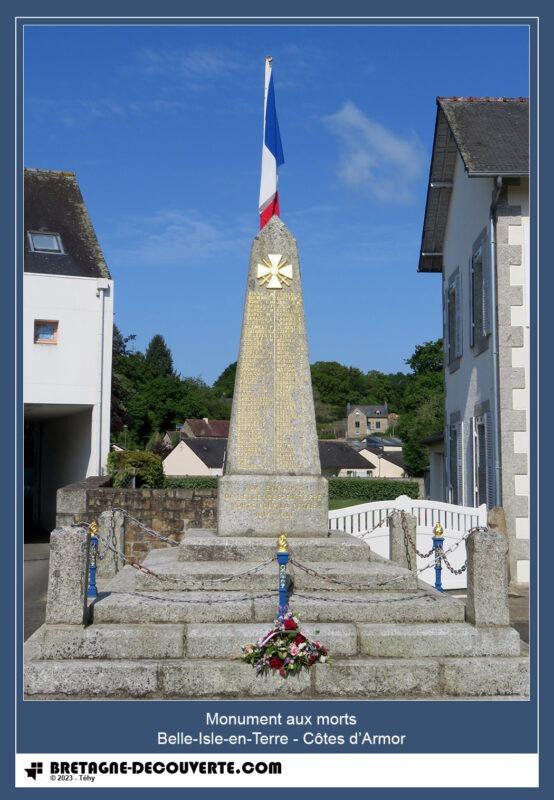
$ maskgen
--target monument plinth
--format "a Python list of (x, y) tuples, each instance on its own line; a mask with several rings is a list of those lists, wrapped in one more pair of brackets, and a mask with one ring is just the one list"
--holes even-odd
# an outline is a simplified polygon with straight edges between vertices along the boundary
[(295, 239), (278, 217), (274, 215), (254, 239), (250, 258), (242, 330), (224, 475), (218, 481), (218, 534), (223, 535), (275, 535), (284, 531), (290, 535), (315, 536), (327, 535), (328, 496), (327, 483), (321, 473), (304, 316), (299, 261)]

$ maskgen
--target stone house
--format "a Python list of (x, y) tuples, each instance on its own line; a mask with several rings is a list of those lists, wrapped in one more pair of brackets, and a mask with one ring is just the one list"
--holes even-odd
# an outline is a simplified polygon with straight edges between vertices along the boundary
[(24, 482), (25, 536), (29, 538), (45, 536), (55, 527), (56, 492), (60, 487), (103, 474), (109, 449), (113, 312), (113, 283), (74, 173), (34, 169), (24, 169), (23, 318)]
[(347, 407), (347, 439), (360, 439), (375, 431), (386, 432), (389, 427), (389, 414), (387, 405), (354, 405), (349, 403)]
[(529, 581), (529, 447), (530, 327), (529, 184), (529, 110), (526, 98), (453, 98), (437, 98), (436, 121), (418, 272), (440, 274), (442, 282), (446, 396), (443, 463), (438, 456), (431, 460), (430, 486), (443, 487), (443, 496), (435, 498), (469, 506), (504, 506), (508, 526), (511, 581)]

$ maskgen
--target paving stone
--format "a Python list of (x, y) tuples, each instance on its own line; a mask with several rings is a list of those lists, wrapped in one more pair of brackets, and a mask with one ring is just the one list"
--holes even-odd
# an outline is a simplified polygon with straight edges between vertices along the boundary
[(172, 624), (149, 625), (127, 624), (123, 625), (95, 624), (83, 629), (76, 626), (45, 626), (42, 648), (42, 657), (46, 659), (143, 659), (177, 658), (183, 656), (184, 646), (184, 626)]
[(513, 628), (477, 628), (465, 623), (447, 624), (360, 624), (358, 628), (360, 633), (360, 650), (364, 654), (376, 657), (395, 657), (400, 658), (454, 656), (516, 656), (520, 654), (520, 639), (518, 634)]
[(160, 665), (161, 689), (165, 697), (244, 697), (267, 696), (273, 697), (310, 695), (310, 674), (306, 672), (284, 679), (277, 675), (257, 676), (253, 667), (240, 661), (220, 661), (195, 659), (175, 662), (166, 661)]
[(246, 593), (240, 592), (158, 592), (151, 594), (112, 593), (101, 597), (93, 606), (93, 616), (95, 623), (124, 623), (130, 620), (143, 623), (198, 622), (249, 622), (253, 617), (253, 599), (243, 599)]
[(432, 696), (438, 693), (439, 663), (433, 659), (395, 659), (373, 658), (355, 658), (342, 661), (336, 660), (323, 664), (315, 664), (315, 688), (318, 695), (337, 697), (393, 697)]
[[(193, 530), (185, 535), (179, 547), (179, 561), (244, 561), (258, 563), (274, 556), (277, 548), (277, 542), (269, 537), (219, 537), (213, 531)], [(317, 562), (370, 561), (372, 554), (369, 546), (361, 540), (348, 535), (333, 533), (330, 537), (318, 538), (306, 538), (290, 541), (290, 553), (301, 562), (313, 561)]]
[[(187, 626), (186, 647), (186, 656), (190, 658), (220, 658), (236, 656), (240, 656), (243, 645), (255, 642), (267, 632), (268, 628), (260, 623), (247, 624), (192, 624)], [(357, 631), (355, 625), (321, 624), (309, 624), (301, 626), (311, 640), (318, 639), (327, 647), (332, 656), (348, 656), (357, 654)]]
[(466, 658), (445, 660), (442, 665), (442, 680), (445, 693), (450, 695), (461, 696), (483, 696), (508, 695), (529, 696), (529, 659), (525, 657), (513, 658)]
[(146, 697), (155, 693), (158, 688), (158, 666), (156, 662), (71, 660), (57, 661), (41, 661), (28, 661), (24, 668), (24, 690), (27, 696), (39, 695), (46, 696), (50, 695), (74, 697)]

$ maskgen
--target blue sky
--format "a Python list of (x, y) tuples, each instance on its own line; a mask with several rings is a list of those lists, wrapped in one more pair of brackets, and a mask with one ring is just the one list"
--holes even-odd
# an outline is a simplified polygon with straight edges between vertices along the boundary
[(526, 28), (502, 26), (235, 27), (223, 26), (27, 26), (25, 36), (25, 166), (75, 171), (115, 283), (116, 322), (124, 334), (137, 333), (137, 346), (142, 349), (156, 332), (164, 335), (172, 350), (177, 371), (211, 382), (237, 355), (249, 248), (258, 226), (257, 209), (261, 147), (264, 55), (273, 54), (277, 109), (285, 158), (279, 180), (282, 219), (298, 239), (311, 360), (335, 360), (367, 370), (400, 371), (417, 343), (441, 336), (440, 276), (416, 273), (435, 115), (435, 96), (461, 95), (519, 96), (528, 94), (528, 37)]

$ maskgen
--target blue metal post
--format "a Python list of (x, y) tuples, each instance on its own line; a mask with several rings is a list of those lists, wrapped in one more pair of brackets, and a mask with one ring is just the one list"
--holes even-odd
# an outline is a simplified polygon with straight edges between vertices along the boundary
[(433, 538), (432, 538), (435, 557), (435, 588), (442, 593), (444, 590), (442, 586), (442, 558), (441, 558), (444, 539), (444, 531), (441, 525), (437, 522), (433, 530)]
[(288, 609), (287, 573), (287, 567), (289, 559), (287, 536), (286, 534), (281, 534), (278, 539), (278, 544), (277, 559), (279, 567), (279, 576), (278, 580), (279, 592), (279, 599), (278, 618), (282, 620)]
[(96, 559), (97, 555), (99, 538), (97, 534), (98, 532), (98, 526), (95, 520), (90, 525), (89, 533), (90, 531), (89, 570), (89, 583), (87, 593), (87, 597), (92, 598), (96, 598), (98, 594), (96, 583)]

